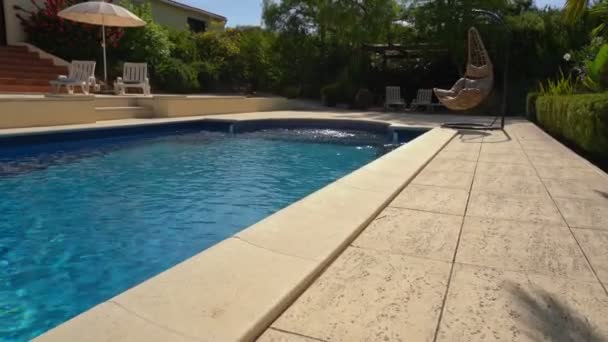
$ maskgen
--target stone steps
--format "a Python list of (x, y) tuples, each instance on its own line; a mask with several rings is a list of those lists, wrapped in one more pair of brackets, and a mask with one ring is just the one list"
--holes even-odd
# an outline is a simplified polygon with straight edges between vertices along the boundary
[(45, 79), (33, 78), (27, 78), (5, 77), (0, 77), (0, 84), (11, 85), (43, 85), (47, 86), (49, 85), (49, 81), (45, 80)]
[(6, 46), (0, 48), (0, 93), (46, 93), (50, 92), (50, 88), (49, 81), (55, 79), (59, 74), (67, 75), (68, 71), (66, 67), (54, 65), (52, 59), (41, 58), (37, 53), (29, 51), (26, 47), (18, 46)]
[(26, 94), (37, 93), (49, 93), (51, 89), (49, 85), (34, 85), (12, 84), (0, 84), (0, 93), (22, 93)]

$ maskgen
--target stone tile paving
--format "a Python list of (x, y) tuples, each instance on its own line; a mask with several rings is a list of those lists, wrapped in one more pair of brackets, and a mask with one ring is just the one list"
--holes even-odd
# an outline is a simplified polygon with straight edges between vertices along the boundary
[(608, 179), (606, 175), (529, 123), (517, 122), (508, 126), (505, 132), (463, 132), (447, 145), (419, 175), (363, 232), (308, 290), (279, 317), (258, 341), (608, 341)]

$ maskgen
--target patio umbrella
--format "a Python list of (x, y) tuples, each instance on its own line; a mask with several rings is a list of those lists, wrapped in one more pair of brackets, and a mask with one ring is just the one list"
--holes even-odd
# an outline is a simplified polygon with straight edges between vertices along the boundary
[(105, 39), (105, 26), (120, 27), (140, 27), (146, 25), (146, 22), (141, 19), (131, 12), (123, 7), (113, 4), (101, 1), (88, 1), (71, 6), (59, 12), (58, 15), (63, 18), (73, 21), (102, 26), (102, 40), (104, 71), (104, 81), (107, 83), (106, 44)]

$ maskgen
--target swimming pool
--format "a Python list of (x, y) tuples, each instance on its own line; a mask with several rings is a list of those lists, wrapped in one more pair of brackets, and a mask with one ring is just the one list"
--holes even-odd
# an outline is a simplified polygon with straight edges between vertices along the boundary
[(40, 137), (0, 149), (0, 211), (3, 217), (0, 223), (0, 337), (7, 340), (28, 340), (97, 304), (133, 286), (205, 249), (378, 157), (389, 150), (387, 134), (314, 128), (257, 130), (236, 135), (214, 130), (175, 127), (109, 135), (92, 133), (81, 134), (88, 139)]

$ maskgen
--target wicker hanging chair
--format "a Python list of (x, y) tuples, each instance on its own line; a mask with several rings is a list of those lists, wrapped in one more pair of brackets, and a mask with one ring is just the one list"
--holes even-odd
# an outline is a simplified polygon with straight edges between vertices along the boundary
[(494, 79), (493, 70), (493, 66), (477, 28), (471, 27), (468, 32), (468, 62), (465, 76), (457, 82), (452, 89), (448, 90), (439, 89), (435, 88), (434, 91), (440, 102), (446, 107), (452, 110), (468, 110), (476, 107), (489, 95), (492, 89)]

